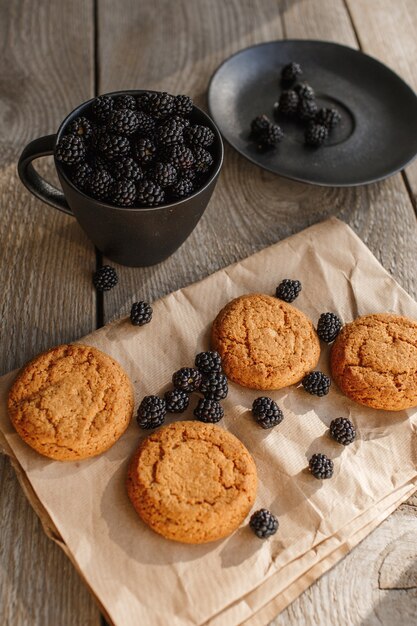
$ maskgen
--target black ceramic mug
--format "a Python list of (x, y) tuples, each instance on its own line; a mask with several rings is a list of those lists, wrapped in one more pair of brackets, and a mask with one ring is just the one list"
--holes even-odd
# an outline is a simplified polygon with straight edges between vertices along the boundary
[[(54, 154), (55, 147), (60, 139), (64, 129), (71, 120), (84, 114), (91, 104), (91, 100), (80, 105), (65, 118), (56, 135), (48, 135), (35, 140), (28, 144), (23, 151), (18, 162), (18, 171), (20, 178), (29, 191), (42, 200), (61, 211), (75, 217), (89, 238), (107, 257), (120, 264), (130, 266), (147, 266), (155, 264), (167, 258), (182, 244), (195, 228), (209, 201), (215, 186), (223, 161), (223, 143), (217, 127), (207, 114), (195, 106), (189, 120), (194, 124), (201, 124), (209, 127), (215, 135), (215, 139), (210, 149), (214, 160), (212, 173), (203, 186), (185, 199), (161, 206), (136, 208), (132, 207), (120, 208), (92, 198), (74, 186), (66, 174), (59, 161), (55, 160), (55, 165), (63, 192), (52, 186), (35, 171), (31, 161), (40, 157)], [(131, 90), (107, 94), (113, 96), (124, 94), (138, 95), (143, 90)]]

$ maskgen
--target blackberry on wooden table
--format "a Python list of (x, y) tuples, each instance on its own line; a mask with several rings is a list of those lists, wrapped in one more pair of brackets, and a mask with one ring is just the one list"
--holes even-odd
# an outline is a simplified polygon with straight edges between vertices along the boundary
[(116, 270), (112, 266), (105, 265), (97, 270), (93, 275), (93, 283), (97, 291), (107, 291), (113, 288), (118, 282), (118, 278)]

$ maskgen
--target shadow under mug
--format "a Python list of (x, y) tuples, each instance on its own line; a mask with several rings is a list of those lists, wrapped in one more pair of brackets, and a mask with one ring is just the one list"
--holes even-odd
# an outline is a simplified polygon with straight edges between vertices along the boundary
[[(54, 159), (56, 168), (63, 192), (54, 187), (38, 174), (31, 163), (35, 159), (54, 154), (55, 147), (68, 123), (75, 118), (86, 114), (91, 105), (92, 99), (76, 107), (63, 121), (56, 135), (50, 135), (39, 138), (31, 142), (24, 148), (18, 163), (18, 172), (21, 180), (30, 192), (45, 202), (59, 210), (76, 218), (83, 230), (98, 249), (110, 259), (123, 265), (136, 267), (153, 265), (162, 261), (171, 255), (189, 236), (197, 224), (209, 202), (222, 166), (224, 150), (219, 130), (208, 115), (195, 106), (189, 120), (194, 124), (202, 124), (209, 127), (216, 137), (210, 149), (214, 161), (212, 173), (204, 186), (185, 199), (173, 203), (155, 207), (136, 208), (132, 207), (120, 208), (92, 198), (75, 187), (58, 161)], [(139, 95), (143, 90), (131, 90), (107, 94), (113, 96), (125, 94)]]

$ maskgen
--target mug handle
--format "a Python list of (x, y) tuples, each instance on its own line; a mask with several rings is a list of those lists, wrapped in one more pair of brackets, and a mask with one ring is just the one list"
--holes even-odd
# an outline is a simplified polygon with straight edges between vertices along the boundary
[(74, 217), (74, 214), (68, 204), (62, 191), (61, 191), (49, 183), (37, 173), (32, 164), (33, 160), (44, 156), (53, 155), (57, 135), (53, 134), (33, 140), (25, 147), (18, 161), (18, 173), (21, 180), (25, 187), (38, 198), (57, 209), (65, 213)]

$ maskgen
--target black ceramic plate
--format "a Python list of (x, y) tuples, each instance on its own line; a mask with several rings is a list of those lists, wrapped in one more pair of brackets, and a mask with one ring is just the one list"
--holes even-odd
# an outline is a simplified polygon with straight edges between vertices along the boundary
[[(226, 140), (244, 156), (263, 168), (289, 178), (314, 184), (334, 186), (353, 186), (380, 180), (402, 169), (417, 154), (417, 96), (401, 78), (377, 60), (351, 48), (328, 42), (300, 40), (286, 40), (261, 44), (242, 50), (228, 59), (217, 69), (210, 82), (208, 97), (210, 113)], [(304, 129), (294, 122), (279, 119), (285, 134), (285, 138), (278, 148), (267, 152), (259, 152), (249, 137), (250, 121), (262, 112), (273, 118), (273, 106), (283, 88), (280, 82), (281, 68), (291, 61), (299, 62), (304, 70), (302, 78), (314, 88), (319, 106), (335, 106), (342, 115), (342, 122), (334, 129), (323, 147), (315, 149), (304, 145)]]

